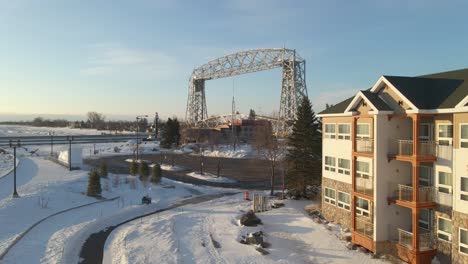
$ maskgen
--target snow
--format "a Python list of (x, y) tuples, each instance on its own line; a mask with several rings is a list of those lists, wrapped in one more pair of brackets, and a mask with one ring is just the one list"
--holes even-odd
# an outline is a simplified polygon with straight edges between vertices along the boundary
[(204, 156), (214, 157), (233, 158), (248, 158), (257, 157), (258, 154), (253, 150), (251, 145), (237, 145), (235, 151), (232, 145), (222, 145), (216, 148), (214, 148), (212, 152), (211, 149), (205, 150), (203, 151)]
[(220, 176), (219, 177), (216, 175), (209, 173), (205, 172), (202, 174), (201, 174), (197, 172), (191, 172), (186, 174), (188, 176), (199, 179), (211, 182), (230, 183), (235, 183), (236, 181), (232, 179), (226, 177)]
[[(1, 178), (9, 173), (13, 170), (13, 159), (14, 159), (13, 155), (7, 153), (5, 154), (0, 154), (0, 178)], [(16, 163), (18, 165), (19, 160), (17, 158)]]
[[(257, 227), (239, 226), (238, 221), (242, 213), (250, 208), (251, 202), (244, 201), (242, 195), (235, 195), (214, 200), (200, 204), (182, 207), (128, 223), (114, 230), (106, 241), (104, 263), (281, 263), (325, 263), (329, 264), (348, 263), (374, 264), (379, 263), (386, 263), (382, 260), (374, 259), (370, 255), (354, 250), (348, 250), (345, 246), (345, 242), (339, 239), (336, 234), (339, 227), (335, 226), (331, 231), (327, 230), (324, 225), (315, 223), (308, 217), (303, 209), (305, 202), (288, 200), (282, 208), (257, 214), (262, 220), (264, 224)], [(259, 255), (254, 246), (238, 243), (241, 237), (260, 230), (264, 232), (266, 241), (272, 245), (266, 249), (270, 254), (265, 256)], [(215, 248), (212, 238), (220, 244), (222, 248)]]
[(71, 149), (71, 157), (69, 155), (70, 150), (61, 151), (58, 157), (58, 161), (62, 163), (62, 164), (69, 165), (69, 159), (71, 158), (71, 167), (76, 168), (81, 168), (83, 164), (82, 151), (83, 153), (82, 147), (78, 146), (73, 146)]
[(109, 131), (99, 131), (95, 129), (75, 129), (67, 127), (56, 128), (48, 127), (38, 127), (15, 125), (0, 125), (0, 136), (43, 136), (49, 135), (49, 132), (53, 132), (56, 136), (67, 135), (99, 135), (103, 133), (109, 133)]
[[(187, 170), (186, 169), (180, 166), (174, 165), (175, 166), (164, 164), (162, 164), (160, 165), (162, 170), (178, 172), (179, 171)], [(156, 164), (151, 164), (150, 167), (154, 167), (155, 165)]]

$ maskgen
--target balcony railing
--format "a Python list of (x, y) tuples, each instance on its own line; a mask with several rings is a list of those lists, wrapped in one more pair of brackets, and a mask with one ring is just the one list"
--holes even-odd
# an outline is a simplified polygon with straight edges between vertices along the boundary
[[(436, 154), (436, 146), (434, 142), (432, 141), (420, 141), (418, 147), (418, 155), (427, 157), (428, 156), (435, 156)], [(398, 152), (397, 154), (401, 156), (412, 156), (413, 154), (413, 140), (398, 140)]]
[(440, 145), (438, 144), (436, 149), (437, 151), (437, 156), (439, 159), (452, 160), (453, 150), (453, 146)]
[[(397, 189), (396, 192), (396, 199), (399, 200), (403, 201), (412, 202), (414, 201), (413, 196), (413, 189), (415, 189), (411, 186), (399, 184)], [(435, 190), (436, 189), (432, 186), (423, 186), (419, 187), (419, 202), (434, 202)]]
[(372, 239), (373, 237), (373, 229), (374, 231), (373, 223), (369, 222), (369, 220), (358, 218), (356, 218), (356, 227), (355, 232), (356, 232), (365, 236)]
[(373, 139), (371, 138), (356, 138), (356, 152), (363, 153), (373, 153)]
[(373, 195), (373, 178), (371, 177), (368, 179), (357, 177), (355, 179), (355, 186), (356, 192), (357, 192), (368, 195)]
[(452, 194), (449, 194), (441, 192), (435, 192), (435, 202), (441, 205), (452, 207), (452, 203), (453, 199)]
[[(431, 250), (435, 248), (434, 238), (434, 234), (432, 233), (428, 230), (423, 229), (419, 229), (418, 240), (419, 238), (419, 251), (424, 251)], [(399, 242), (400, 245), (412, 250), (413, 248), (413, 237), (414, 237), (413, 233), (406, 231), (402, 229), (398, 228)]]

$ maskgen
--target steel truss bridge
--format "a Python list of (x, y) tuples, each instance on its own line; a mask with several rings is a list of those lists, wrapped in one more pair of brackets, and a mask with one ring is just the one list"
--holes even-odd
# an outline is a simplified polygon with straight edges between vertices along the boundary
[[(200, 127), (210, 123), (212, 119), (208, 115), (206, 101), (205, 81), (208, 80), (229, 77), (233, 76), (278, 68), (282, 67), (282, 78), (279, 117), (277, 120), (279, 124), (276, 127), (276, 132), (284, 134), (289, 128), (296, 116), (297, 109), (302, 98), (308, 96), (306, 86), (305, 69), (306, 65), (305, 60), (298, 55), (295, 50), (283, 48), (274, 48), (270, 49), (257, 49), (239, 52), (215, 59), (201, 66), (194, 69), (189, 80), (188, 96), (186, 112), (186, 120), (189, 125), (195, 127)], [(223, 116), (217, 118), (222, 121)]]

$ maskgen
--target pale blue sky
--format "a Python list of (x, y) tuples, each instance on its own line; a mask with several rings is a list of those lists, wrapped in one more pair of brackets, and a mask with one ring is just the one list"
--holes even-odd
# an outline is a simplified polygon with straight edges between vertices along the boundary
[[(368, 88), (383, 74), (409, 76), (468, 67), (468, 1), (394, 0), (390, 1), (290, 1), (256, 0), (220, 1), (124, 1), (0, 0), (0, 119), (43, 114), (78, 116), (92, 110), (104, 113), (111, 118), (133, 117), (137, 114), (153, 114), (156, 110), (164, 117), (175, 115), (185, 117), (188, 79), (193, 68), (215, 58), (241, 50), (285, 46), (296, 50), (307, 62), (307, 83), (309, 95), (316, 111), (322, 110), (325, 103), (335, 103), (351, 95), (358, 89)], [(207, 82), (208, 111), (210, 115), (230, 112), (233, 80), (235, 86), (238, 109), (246, 113), (250, 107), (267, 114), (278, 109), (281, 83), (281, 70), (268, 71)]]

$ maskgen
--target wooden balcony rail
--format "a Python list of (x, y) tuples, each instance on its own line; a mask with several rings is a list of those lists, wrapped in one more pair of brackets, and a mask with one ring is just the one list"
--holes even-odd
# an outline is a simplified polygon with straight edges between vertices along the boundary
[[(397, 199), (403, 201), (412, 202), (414, 201), (413, 196), (413, 191), (414, 187), (400, 184), (398, 186), (397, 195)], [(432, 186), (422, 186), (420, 187), (419, 188), (419, 202), (434, 202), (435, 198), (435, 188)]]
[(356, 218), (356, 227), (355, 232), (356, 232), (365, 236), (369, 238), (373, 239), (373, 233), (374, 229), (373, 224), (374, 223), (368, 222), (369, 220), (358, 218)]
[(374, 142), (373, 138), (356, 138), (356, 152), (363, 153), (373, 153), (373, 142)]
[(373, 195), (373, 179), (374, 178), (370, 177), (367, 179), (358, 177), (356, 178), (355, 179), (355, 186), (356, 192), (357, 192), (368, 195)]
[[(418, 155), (423, 156), (435, 156), (436, 154), (436, 146), (434, 142), (432, 141), (420, 141), (418, 147)], [(397, 154), (401, 156), (412, 156), (413, 154), (413, 140), (398, 140), (398, 152)]]
[[(434, 234), (432, 233), (428, 230), (421, 229), (419, 230), (420, 234), (418, 235), (419, 243), (419, 251), (424, 251), (431, 250), (435, 248), (434, 238)], [(398, 228), (398, 232), (399, 238), (398, 242), (400, 245), (412, 250), (413, 250), (413, 233), (407, 231), (402, 229)]]
[(435, 202), (441, 205), (452, 207), (453, 206), (452, 203), (453, 199), (452, 194), (449, 194), (441, 192), (435, 192)]

